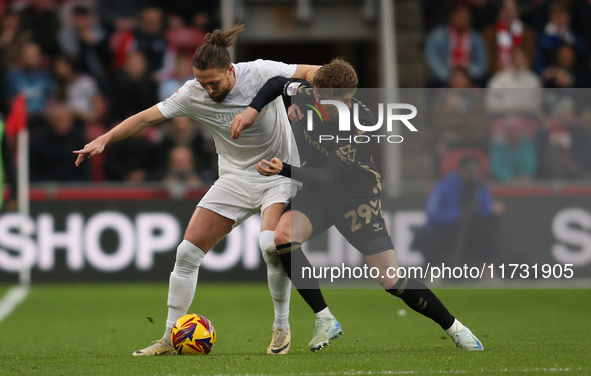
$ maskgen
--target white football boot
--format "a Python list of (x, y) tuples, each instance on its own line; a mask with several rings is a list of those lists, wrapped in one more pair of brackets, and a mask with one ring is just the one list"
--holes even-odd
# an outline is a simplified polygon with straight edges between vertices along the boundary
[(315, 352), (329, 345), (329, 341), (336, 338), (343, 334), (342, 328), (339, 322), (334, 318), (320, 318), (316, 320), (315, 328), (313, 332), (313, 337), (309, 344), (309, 349), (314, 352)]
[(479, 351), (483, 350), (483, 346), (479, 339), (475, 336), (473, 334), (467, 327), (465, 327), (453, 333), (452, 338), (456, 346), (464, 350), (473, 351)]

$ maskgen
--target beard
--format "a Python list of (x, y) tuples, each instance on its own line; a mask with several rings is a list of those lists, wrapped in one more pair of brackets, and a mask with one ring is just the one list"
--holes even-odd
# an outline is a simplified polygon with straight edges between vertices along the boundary
[(228, 88), (226, 89), (225, 89), (218, 94), (214, 96), (214, 95), (209, 94), (210, 98), (216, 103), (220, 103), (227, 97), (231, 90)]

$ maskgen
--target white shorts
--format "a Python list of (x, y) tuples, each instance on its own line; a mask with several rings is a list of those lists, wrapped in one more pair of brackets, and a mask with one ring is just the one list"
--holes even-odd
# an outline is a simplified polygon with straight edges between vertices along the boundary
[(297, 190), (297, 186), (288, 179), (282, 179), (275, 185), (263, 187), (260, 183), (251, 183), (247, 179), (233, 175), (225, 174), (219, 178), (200, 201), (197, 206), (210, 210), (224, 217), (234, 220), (233, 228), (237, 226), (252, 215), (265, 210), (269, 206), (276, 203), (282, 203), (287, 204)]

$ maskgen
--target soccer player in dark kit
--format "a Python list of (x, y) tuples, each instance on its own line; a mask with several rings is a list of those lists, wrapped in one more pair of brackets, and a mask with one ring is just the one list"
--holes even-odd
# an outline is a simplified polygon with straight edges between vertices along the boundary
[[(452, 337), (456, 346), (466, 350), (483, 350), (482, 344), (467, 327), (454, 317), (427, 286), (415, 279), (390, 276), (387, 272), (389, 268), (398, 268), (395, 252), (381, 210), (380, 193), (382, 189), (381, 178), (372, 156), (376, 138), (367, 137), (365, 143), (354, 143), (355, 137), (364, 134), (355, 127), (348, 131), (339, 131), (337, 106), (328, 104), (317, 108), (328, 121), (314, 121), (313, 129), (309, 131), (300, 109), (307, 104), (324, 100), (338, 101), (349, 108), (353, 124), (354, 106), (358, 108), (357, 120), (363, 127), (377, 124), (370, 110), (354, 97), (358, 82), (356, 73), (351, 65), (339, 58), (317, 70), (312, 83), (299, 79), (275, 77), (266, 82), (246, 110), (235, 117), (230, 129), (233, 138), (239, 137), (241, 131), (251, 126), (262, 108), (280, 95), (294, 98), (295, 105), (290, 108), (292, 127), (301, 158), (301, 167), (292, 166), (276, 158), (261, 161), (256, 167), (260, 174), (269, 176), (278, 175), (290, 177), (302, 183), (303, 187), (285, 210), (276, 229), (275, 240), (278, 256), (285, 270), (300, 294), (316, 314), (316, 326), (308, 349), (318, 351), (342, 333), (341, 325), (331, 313), (320, 290), (318, 280), (311, 278), (304, 279), (301, 271), (303, 267), (313, 268), (300, 247), (302, 243), (325, 231), (334, 225), (347, 241), (366, 257), (368, 267), (379, 269), (378, 281), (387, 292), (401, 299), (412, 309), (436, 322)], [(325, 135), (324, 140), (334, 136), (333, 141), (318, 143), (319, 135)]]

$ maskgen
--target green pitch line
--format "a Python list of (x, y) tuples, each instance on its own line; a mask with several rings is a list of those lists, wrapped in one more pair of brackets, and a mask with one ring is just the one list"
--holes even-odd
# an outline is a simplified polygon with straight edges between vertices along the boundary
[[(28, 298), (0, 324), (0, 375), (319, 375), (360, 375), (503, 374), (569, 374), (584, 375), (591, 374), (589, 351), (591, 344), (591, 290), (440, 290), (436, 292), (454, 315), (472, 329), (485, 345), (485, 352), (464, 352), (454, 347), (453, 343), (437, 325), (410, 310), (400, 301), (380, 290), (327, 290), (325, 295), (332, 311), (343, 325), (344, 335), (318, 354), (307, 350), (314, 323), (314, 316), (295, 290), (292, 296), (291, 322), (293, 339), (290, 354), (283, 356), (265, 355), (266, 348), (271, 338), (272, 306), (266, 284), (213, 284), (201, 280), (191, 311), (208, 317), (217, 329), (218, 341), (209, 356), (167, 356), (144, 358), (133, 357), (131, 352), (148, 345), (162, 335), (165, 321), (167, 285), (163, 284), (109, 284), (33, 285)], [(396, 314), (402, 308), (409, 312), (402, 317)]]

